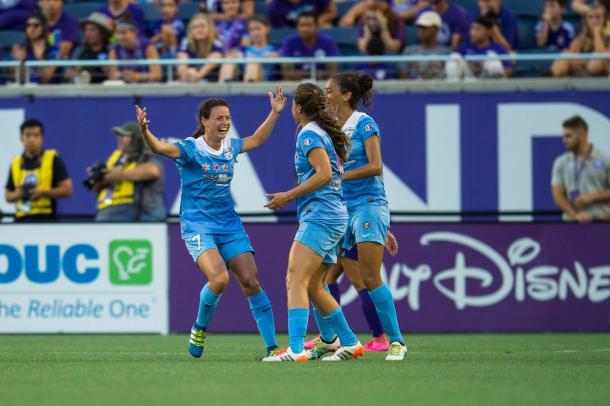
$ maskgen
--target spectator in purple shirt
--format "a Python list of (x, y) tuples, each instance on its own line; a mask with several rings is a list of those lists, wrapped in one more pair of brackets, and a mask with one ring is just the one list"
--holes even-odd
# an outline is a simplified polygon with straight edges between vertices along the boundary
[(46, 18), (48, 23), (49, 37), (49, 43), (59, 49), (59, 55), (61, 59), (66, 59), (70, 58), (74, 49), (79, 41), (79, 30), (77, 20), (63, 11), (64, 0), (39, 0), (38, 4), (41, 12)]
[(545, 0), (544, 5), (544, 12), (541, 21), (539, 21), (536, 27), (536, 34), (537, 46), (555, 52), (563, 50), (569, 47), (571, 42), (575, 35), (575, 31), (573, 25), (563, 19), (567, 5), (567, 0)]
[(155, 21), (152, 26), (152, 36), (150, 40), (157, 48), (159, 55), (163, 58), (175, 58), (177, 54), (177, 49), (185, 34), (185, 25), (178, 17), (178, 0), (160, 0), (158, 6), (162, 15), (162, 19)]
[(35, 13), (36, 9), (36, 5), (35, 0), (0, 0), (0, 30), (20, 30), (24, 28), (26, 19)]
[(387, 3), (383, 2), (376, 2), (364, 13), (361, 25), (361, 33), (358, 42), (358, 47), (361, 53), (370, 54), (367, 50), (371, 46), (377, 51), (382, 50), (381, 55), (390, 53), (391, 54), (397, 53), (402, 49), (404, 34), (404, 25), (400, 19), (394, 14)]
[[(282, 48), (281, 55), (285, 57), (312, 57), (339, 56), (338, 48), (334, 39), (324, 34), (319, 33), (316, 14), (312, 12), (304, 12), (299, 15), (297, 22), (297, 28), (298, 34), (288, 37), (285, 41)], [(285, 80), (302, 80), (311, 77), (311, 64), (286, 65), (282, 67), (283, 76)], [(318, 79), (326, 80), (337, 71), (337, 66), (333, 64), (319, 64), (315, 66), (318, 73)]]
[(247, 23), (239, 17), (239, 0), (222, 0), (223, 13), (221, 18), (216, 21), (217, 38), (222, 45), (223, 50), (226, 57), (233, 57), (235, 56), (234, 52), (239, 50), (242, 46), (246, 46), (249, 42), (247, 32)]
[(492, 30), (492, 42), (500, 45), (510, 51), (518, 49), (518, 39), (517, 18), (510, 10), (503, 5), (501, 0), (477, 0), (479, 6), (473, 10), (470, 16), (471, 23), (479, 16), (485, 16), (491, 19), (494, 24)]
[(429, 1), (407, 0), (361, 0), (349, 9), (341, 18), (338, 25), (345, 28), (357, 25), (366, 11), (372, 7), (376, 3), (383, 3), (388, 4), (394, 13), (401, 19), (407, 21), (412, 21), (421, 10), (429, 6)]
[(468, 16), (466, 10), (459, 6), (451, 3), (447, 0), (430, 0), (430, 7), (424, 9), (424, 11), (432, 10), (439, 14), (442, 20), (442, 25), (437, 35), (437, 44), (449, 47), (453, 49), (458, 49), (463, 40), (467, 38), (468, 34)]
[(503, 55), (508, 55), (509, 51), (503, 46), (497, 43), (492, 42), (494, 23), (491, 19), (485, 16), (479, 16), (474, 19), (471, 25), (469, 41), (460, 46), (459, 51), (460, 55), (486, 55), (491, 58), (484, 62), (468, 62), (464, 67), (464, 77), (491, 78), (510, 76), (513, 64), (511, 61), (500, 61), (492, 56)]
[[(216, 21), (222, 18), (223, 9), (222, 4), (222, 0), (200, 0), (199, 7), (199, 11), (210, 15), (214, 21)], [(253, 16), (255, 11), (255, 0), (239, 0), (239, 18), (246, 21)]]
[[(45, 17), (40, 14), (34, 14), (26, 20), (25, 45), (14, 45), (12, 52), (13, 58), (21, 62), (28, 61), (41, 61), (58, 59), (58, 49), (50, 44), (48, 40), (48, 25)], [(46, 84), (59, 81), (55, 76), (56, 67), (41, 67), (39, 68), (30, 68), (30, 82), (35, 83)], [(20, 66), (20, 76), (22, 83), (25, 76), (25, 66)]]
[(117, 21), (127, 15), (129, 15), (129, 18), (134, 21), (140, 33), (143, 33), (146, 26), (143, 11), (140, 7), (129, 0), (108, 0), (108, 4), (98, 9), (97, 11), (102, 12), (112, 18), (116, 26)]
[(312, 12), (318, 19), (317, 25), (322, 28), (326, 28), (331, 27), (333, 21), (337, 15), (337, 9), (334, 0), (271, 0), (268, 9), (268, 16), (273, 28), (296, 27), (299, 15), (305, 12)]
[[(196, 58), (219, 59), (223, 57), (222, 49), (216, 41), (216, 31), (214, 23), (210, 15), (199, 13), (192, 17), (188, 25), (187, 33), (187, 37), (183, 39), (178, 52), (178, 59), (185, 60)], [(181, 81), (194, 83), (202, 81), (214, 81), (218, 79), (218, 64), (207, 63), (203, 65), (179, 65), (177, 69), (178, 76)]]

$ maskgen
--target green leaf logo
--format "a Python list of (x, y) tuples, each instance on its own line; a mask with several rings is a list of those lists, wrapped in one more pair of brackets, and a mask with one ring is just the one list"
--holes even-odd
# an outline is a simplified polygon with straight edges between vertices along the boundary
[(109, 262), (110, 280), (113, 285), (146, 285), (151, 283), (153, 275), (152, 268), (152, 246), (149, 240), (113, 240), (109, 246)]

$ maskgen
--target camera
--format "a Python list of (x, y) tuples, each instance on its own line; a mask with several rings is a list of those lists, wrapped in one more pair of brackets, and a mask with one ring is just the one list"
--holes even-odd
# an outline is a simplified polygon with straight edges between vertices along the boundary
[(104, 161), (100, 161), (90, 166), (90, 175), (83, 181), (83, 185), (89, 190), (91, 190), (97, 185), (102, 183), (105, 174), (107, 169), (106, 163)]
[(29, 201), (30, 197), (30, 191), (36, 187), (36, 184), (28, 183), (24, 183), (22, 186), (22, 200), (25, 201)]

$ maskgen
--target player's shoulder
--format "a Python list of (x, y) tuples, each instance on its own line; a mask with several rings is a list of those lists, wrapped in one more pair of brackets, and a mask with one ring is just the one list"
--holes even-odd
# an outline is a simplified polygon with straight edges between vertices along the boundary
[(323, 137), (327, 134), (326, 133), (317, 123), (312, 121), (307, 124), (300, 130), (297, 138), (300, 139), (306, 137)]

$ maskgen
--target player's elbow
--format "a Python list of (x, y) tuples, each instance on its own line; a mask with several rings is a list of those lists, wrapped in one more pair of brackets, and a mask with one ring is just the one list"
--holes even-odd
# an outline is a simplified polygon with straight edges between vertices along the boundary
[(371, 175), (374, 176), (382, 176), (383, 166), (381, 162), (374, 162), (372, 163), (371, 164)]

